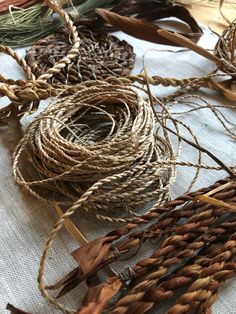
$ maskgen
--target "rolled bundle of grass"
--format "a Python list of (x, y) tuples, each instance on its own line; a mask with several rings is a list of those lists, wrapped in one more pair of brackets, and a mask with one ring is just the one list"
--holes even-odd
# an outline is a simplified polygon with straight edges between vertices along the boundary
[[(96, 33), (82, 28), (79, 29), (80, 39), (80, 46), (79, 53), (61, 72), (54, 75), (54, 77), (49, 81), (53, 83), (74, 84), (89, 80), (97, 80), (104, 79), (110, 76), (124, 76), (129, 74), (133, 67), (135, 60), (135, 55), (133, 51), (133, 47), (124, 40), (120, 40), (115, 36), (105, 33)], [(27, 53), (26, 60), (36, 77), (36, 78), (45, 73), (50, 68), (54, 66), (61, 58), (66, 56), (71, 46), (67, 30), (62, 29), (56, 33), (36, 42), (33, 46)]]
[(9, 46), (13, 48), (22, 47), (26, 47), (30, 45), (37, 40), (48, 35), (56, 30), (63, 25), (63, 20), (57, 17), (52, 17), (52, 9), (46, 5), (40, 3), (26, 8), (11, 8), (11, 11), (5, 14), (0, 16), (0, 43), (4, 45)]
[[(88, 87), (72, 95), (59, 97), (57, 101), (48, 107), (29, 127), (15, 151), (13, 168), (17, 182), (38, 198), (63, 205), (72, 205), (72, 210), (81, 209), (93, 214), (99, 219), (122, 222), (126, 221), (128, 214), (132, 216), (146, 203), (154, 200), (159, 204), (168, 198), (169, 188), (175, 173), (173, 164), (176, 157), (173, 152), (167, 136), (159, 137), (155, 131), (155, 119), (153, 111), (149, 103), (145, 101), (131, 88), (96, 81)], [(27, 177), (24, 170), (29, 168), (30, 163), (36, 171), (36, 179), (32, 183)], [(22, 163), (26, 156), (29, 161), (26, 168)], [(54, 191), (49, 195), (45, 195), (42, 190), (47, 191)]]

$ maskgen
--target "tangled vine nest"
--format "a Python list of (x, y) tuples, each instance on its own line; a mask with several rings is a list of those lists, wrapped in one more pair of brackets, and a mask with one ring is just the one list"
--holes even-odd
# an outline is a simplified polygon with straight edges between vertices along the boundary
[[(96, 82), (97, 83), (80, 91), (73, 95), (61, 97), (53, 103), (36, 119), (30, 125), (15, 151), (13, 167), (16, 181), (40, 199), (44, 198), (54, 203), (65, 204), (91, 212), (96, 212), (96, 217), (102, 219), (126, 221), (118, 216), (123, 213), (131, 213), (150, 201), (154, 200), (160, 203), (168, 197), (169, 187), (174, 177), (174, 167), (169, 161), (174, 161), (176, 157), (166, 137), (161, 138), (155, 131), (155, 120), (153, 111), (149, 103), (145, 101), (133, 90), (129, 88)], [(24, 166), (20, 168), (21, 160), (25, 158), (25, 152), (36, 172), (38, 179), (30, 182), (24, 174)], [(52, 199), (43, 196), (37, 191), (37, 186), (44, 187), (53, 191), (50, 195)], [(105, 217), (103, 213), (113, 212), (119, 217)]]
[[(63, 68), (61, 72), (55, 74), (50, 81), (53, 83), (74, 84), (89, 80), (98, 80), (107, 78), (109, 76), (124, 76), (129, 74), (133, 67), (135, 60), (135, 55), (133, 51), (133, 47), (124, 40), (120, 40), (116, 37), (107, 33), (96, 33), (84, 28), (78, 29), (80, 38), (80, 46), (78, 55), (74, 58), (70, 64)], [(71, 46), (70, 40), (66, 29), (62, 29), (56, 33), (36, 42), (31, 49), (27, 52), (26, 59), (27, 63), (31, 68), (36, 77), (36, 78), (43, 74), (50, 68), (54, 66), (62, 57), (66, 56)]]

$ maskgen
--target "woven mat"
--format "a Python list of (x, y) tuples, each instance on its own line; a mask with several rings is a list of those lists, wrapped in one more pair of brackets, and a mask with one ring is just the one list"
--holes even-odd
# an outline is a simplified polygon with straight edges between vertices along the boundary
[[(59, 313), (47, 305), (41, 297), (37, 287), (37, 271), (40, 257), (46, 237), (56, 220), (56, 215), (44, 204), (33, 199), (20, 191), (19, 187), (15, 185), (12, 173), (10, 150), (15, 146), (10, 133), (0, 129), (0, 171), (1, 175), (0, 186), (0, 211), (1, 215), (0, 224), (0, 314), (8, 313), (5, 309), (6, 303), (9, 302), (25, 310), (38, 314)], [(154, 74), (178, 78), (205, 74), (214, 68), (213, 64), (191, 52), (173, 53), (165, 51), (151, 51), (146, 54), (146, 65), (150, 75)], [(192, 114), (185, 118), (186, 122), (193, 128), (199, 137), (201, 144), (221, 158), (227, 163), (236, 164), (236, 144), (225, 135), (219, 124), (207, 110)], [(75, 265), (74, 261), (66, 256), (78, 245), (63, 230), (50, 253), (50, 258), (46, 273), (47, 283), (52, 283)], [(220, 296), (213, 308), (213, 314), (234, 314), (236, 310), (236, 279), (227, 283)], [(111, 230), (114, 226), (90, 220), (81, 213), (77, 212), (78, 225), (89, 240), (102, 234), (107, 230)], [(142, 67), (141, 61), (143, 53), (148, 49), (158, 49), (165, 50), (170, 48), (143, 42), (119, 33), (119, 37), (126, 40), (133, 45), (137, 58), (136, 66), (133, 72), (138, 73)], [(10, 61), (8, 57), (0, 55), (0, 73), (10, 77), (21, 78), (22, 74), (14, 62)], [(191, 173), (189, 169), (180, 169), (177, 180), (172, 192), (173, 197), (180, 194), (189, 181)], [(225, 176), (224, 172), (210, 172), (203, 171), (201, 175), (201, 180), (195, 185), (195, 189), (208, 185)], [(206, 48), (213, 48), (217, 38), (205, 29), (205, 34), (199, 43)], [(66, 297), (61, 301), (76, 307), (80, 300), (72, 295)], [(220, 104), (227, 102), (215, 92), (211, 92), (211, 101)], [(197, 159), (196, 152), (189, 147), (185, 156), (193, 161)], [(229, 114), (232, 120), (236, 118), (236, 111)], [(25, 126), (31, 118), (27, 117), (23, 121)], [(19, 50), (22, 56), (26, 53), (24, 49)], [(81, 285), (77, 291), (85, 291)], [(162, 93), (162, 89), (158, 87), (158, 93)], [(162, 309), (158, 309), (158, 313), (162, 313)], [(116, 266), (122, 268), (121, 263)], [(169, 92), (166, 89), (163, 93)], [(145, 253), (150, 254), (150, 250)]]

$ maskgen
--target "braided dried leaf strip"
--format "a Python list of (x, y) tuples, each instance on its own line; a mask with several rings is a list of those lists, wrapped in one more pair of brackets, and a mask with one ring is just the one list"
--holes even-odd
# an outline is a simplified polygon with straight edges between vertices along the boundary
[[(202, 208), (202, 203), (194, 202), (186, 205), (177, 211), (173, 211), (174, 207), (185, 203), (193, 199), (197, 196), (215, 189), (219, 190), (219, 184), (228, 185), (228, 190), (213, 195), (218, 199), (226, 200), (235, 196), (235, 186), (230, 186), (228, 180), (222, 180), (208, 189), (204, 189), (181, 197), (173, 201), (167, 202), (163, 208), (159, 206), (155, 208), (149, 213), (139, 218), (133, 219), (126, 227), (122, 227), (108, 234), (102, 238), (91, 242), (75, 252), (73, 254), (77, 261), (79, 261), (81, 268), (75, 270), (58, 283), (50, 288), (57, 289), (62, 285), (66, 287), (61, 291), (61, 295), (68, 291), (71, 286), (75, 287), (79, 283), (98, 271), (100, 269), (112, 262), (128, 251), (131, 250), (140, 245), (146, 240), (154, 239), (164, 235), (166, 233), (175, 232), (177, 222), (184, 218), (189, 220), (189, 227), (190, 231), (195, 226), (200, 229), (202, 222), (203, 226), (214, 222), (213, 211), (208, 209), (208, 205)], [(129, 237), (111, 245), (111, 243), (132, 230), (137, 228), (138, 225), (159, 218), (155, 223), (154, 223), (143, 231), (137, 231), (129, 235)], [(96, 252), (98, 249), (97, 255), (101, 251), (103, 246), (109, 249), (104, 255), (99, 264), (97, 260), (90, 260), (90, 256), (89, 252)], [(187, 221), (184, 228), (185, 232), (188, 228)], [(184, 230), (181, 226), (180, 230)], [(100, 242), (102, 246), (98, 246)]]
[[(120, 274), (121, 281), (126, 281), (138, 276), (143, 275), (146, 273), (151, 273), (151, 278), (143, 281), (134, 286), (143, 291), (137, 291), (133, 292), (134, 288), (130, 291), (131, 295), (127, 294), (118, 301), (110, 310), (111, 313), (129, 313), (138, 308), (140, 309), (140, 313), (143, 313), (151, 307), (140, 308), (140, 305), (136, 306), (137, 302), (145, 295), (145, 291), (158, 282), (158, 280), (167, 274), (169, 269), (178, 264), (185, 258), (189, 258), (193, 256), (209, 242), (210, 243), (214, 241), (218, 238), (219, 234), (223, 235), (228, 232), (228, 225), (223, 223), (215, 227), (210, 228), (209, 233), (199, 236), (194, 239), (194, 235), (193, 233), (186, 235), (175, 235), (164, 241), (164, 244), (167, 240), (169, 244), (155, 251), (151, 257), (140, 262), (133, 267), (129, 268), (128, 272)], [(99, 295), (99, 287), (95, 288), (91, 287), (88, 292), (88, 295), (92, 295), (95, 289)], [(84, 308), (92, 306), (86, 296), (84, 300)], [(236, 223), (234, 220), (234, 230), (235, 232)], [(183, 252), (180, 247), (185, 247)], [(96, 302), (92, 305), (96, 307)], [(172, 256), (170, 252), (174, 251)], [(188, 238), (190, 241), (188, 244)], [(117, 281), (119, 280), (117, 276)], [(115, 276), (113, 280), (115, 280)]]
[(182, 295), (178, 303), (173, 306), (167, 313), (170, 314), (188, 313), (192, 306), (195, 308), (200, 306), (199, 313), (203, 313), (207, 312), (215, 301), (217, 297), (219, 288), (223, 286), (226, 280), (235, 277), (236, 273), (236, 262), (220, 262), (222, 263), (217, 263), (210, 266), (205, 270), (212, 274), (205, 277), (197, 279), (190, 287), (186, 293)]
[[(189, 309), (191, 309), (189, 302), (194, 305), (195, 308), (200, 303), (206, 304), (208, 310), (210, 307), (216, 300), (217, 294), (218, 289), (224, 285), (225, 281), (236, 276), (236, 262), (228, 262), (230, 263), (225, 263), (224, 267), (217, 272), (206, 278), (201, 278), (197, 280), (192, 285), (187, 293), (182, 296), (180, 302), (167, 312), (169, 314), (189, 313)], [(194, 290), (194, 285), (198, 285), (198, 289)], [(216, 265), (213, 265), (212, 268), (217, 267)], [(202, 285), (202, 287), (199, 286)]]
[[(40, 100), (44, 100), (50, 97), (54, 97), (62, 93), (62, 95), (70, 95), (77, 91), (87, 87), (94, 82), (84, 82), (80, 84), (76, 84), (73, 86), (60, 85), (50, 84), (45, 82), (37, 81), (25, 81), (21, 80), (17, 81), (2, 79), (6, 82), (0, 86), (0, 97), (7, 96), (12, 103), (12, 104), (0, 109), (0, 124), (6, 124), (9, 120), (12, 115), (20, 117), (26, 112), (30, 112), (34, 109), (37, 109)], [(105, 79), (105, 82), (115, 85), (130, 85), (135, 82), (146, 84), (143, 74), (136, 76), (121, 77), (117, 78), (111, 77)], [(164, 84), (164, 86), (176, 86), (176, 83), (174, 79), (163, 79), (159, 77), (154, 77), (151, 82), (153, 85)], [(98, 85), (104, 83), (104, 81), (97, 81)], [(32, 101), (34, 105), (32, 109)], [(27, 105), (23, 107), (22, 104)]]
[[(37, 81), (26, 81), (20, 80), (16, 81), (9, 79), (1, 78), (4, 83), (0, 87), (0, 97), (7, 96), (11, 102), (11, 104), (0, 109), (0, 124), (4, 125), (8, 123), (12, 116), (21, 118), (25, 113), (29, 113), (38, 108), (40, 100), (44, 100), (50, 97), (54, 97), (61, 93), (64, 95), (70, 95), (78, 90), (88, 87), (93, 82), (85, 82), (71, 86), (53, 84), (49, 84), (45, 82)], [(170, 96), (166, 96), (163, 100), (166, 104), (175, 98), (203, 86), (212, 88), (213, 85), (215, 89), (221, 90), (214, 83), (212, 86), (211, 79), (209, 82), (209, 77), (200, 78), (180, 79), (182, 80), (171, 78), (162, 78), (158, 76), (151, 77), (148, 77), (148, 83), (152, 85), (175, 86), (184, 86), (178, 91)], [(136, 82), (146, 86), (147, 81), (146, 76), (142, 74), (139, 75), (131, 75), (124, 77), (109, 77), (105, 79), (101, 83), (105, 82), (116, 85), (130, 86)]]
[[(219, 232), (218, 235), (225, 231), (216, 225), (220, 222), (220, 217), (217, 217), (217, 211), (216, 213), (216, 217), (212, 217), (205, 220), (212, 223), (215, 227), (210, 228), (207, 226), (205, 226), (205, 221), (189, 222), (183, 225), (173, 228), (172, 235), (166, 238), (161, 245), (161, 247), (157, 250), (154, 253), (151, 257), (142, 261), (136, 265), (133, 269), (135, 273), (135, 278), (142, 276), (155, 266), (156, 267), (160, 267), (166, 265), (168, 265), (166, 269), (163, 269), (162, 275), (164, 275), (167, 270), (168, 272), (169, 262), (172, 266), (178, 263), (183, 259), (192, 256), (195, 252), (197, 250), (204, 246), (206, 242), (210, 242), (215, 240), (217, 236), (216, 232)], [(205, 214), (209, 214), (210, 209), (207, 213), (200, 213), (198, 216), (204, 219)], [(222, 215), (222, 210), (219, 210), (221, 213)], [(187, 234), (183, 233), (187, 232)]]
[[(118, 242), (111, 244), (109, 250), (100, 262), (101, 264), (96, 264), (96, 269), (95, 266), (94, 261), (90, 261), (91, 265), (89, 270), (88, 267), (89, 259), (85, 260), (82, 259), (82, 253), (83, 249), (79, 249), (73, 253), (77, 260), (81, 262), (82, 269), (87, 271), (91, 275), (91, 270), (96, 271), (105, 265), (114, 261), (128, 251), (140, 246), (144, 241), (158, 238), (166, 233), (173, 231), (179, 220), (185, 218), (185, 219), (193, 217), (193, 212), (201, 214), (202, 216), (207, 209), (202, 207), (202, 203), (193, 202), (189, 204), (183, 205), (186, 201), (184, 196), (184, 200), (178, 199), (174, 201), (167, 202), (164, 207), (157, 207), (152, 209), (150, 213), (144, 215), (138, 218), (133, 219), (126, 227), (122, 227), (108, 234), (100, 240), (106, 239), (105, 243), (107, 244), (113, 242), (133, 230), (137, 229), (138, 225), (149, 222), (155, 219), (158, 220), (142, 231), (136, 231), (132, 233), (126, 238)], [(232, 186), (232, 189), (226, 192), (220, 192), (214, 196), (218, 199), (222, 199), (226, 200), (234, 196), (235, 191)], [(88, 250), (95, 251), (95, 245), (97, 245), (97, 241), (92, 242), (82, 247)], [(175, 206), (179, 206), (183, 206), (179, 211), (173, 211)], [(200, 190), (195, 194), (200, 196)], [(85, 261), (86, 265), (82, 265)], [(190, 201), (190, 197), (187, 201)]]
[(188, 296), (188, 303), (183, 306), (177, 304), (173, 306), (173, 312), (171, 311), (167, 313), (189, 313), (197, 298), (197, 295), (202, 297), (201, 301), (211, 298), (209, 293), (204, 293), (206, 288), (211, 289), (214, 294), (224, 282), (224, 281), (234, 276), (236, 271), (235, 264), (230, 261), (235, 257), (236, 242), (235, 241), (235, 235), (228, 231), (227, 239), (222, 245), (222, 242), (212, 244), (204, 250), (203, 255), (200, 250), (200, 256), (196, 256), (192, 263), (187, 262), (187, 265), (182, 266), (165, 279), (161, 280), (159, 285), (156, 279), (161, 271), (161, 270), (151, 272), (140, 282), (130, 290), (129, 294), (118, 300), (114, 306), (110, 309), (109, 313), (128, 313), (133, 311), (138, 308), (141, 314), (150, 310), (155, 305), (171, 297), (176, 293), (177, 289), (182, 288), (192, 282), (192, 283), (188, 290), (190, 292), (194, 291), (194, 287), (198, 288), (198, 292), (195, 295), (196, 299), (190, 298), (190, 294), (183, 294), (182, 300), (187, 300)]

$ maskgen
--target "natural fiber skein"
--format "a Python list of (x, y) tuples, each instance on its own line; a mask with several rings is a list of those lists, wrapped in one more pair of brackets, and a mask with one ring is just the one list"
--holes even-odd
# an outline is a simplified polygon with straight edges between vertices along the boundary
[[(16, 181), (35, 196), (53, 203), (72, 205), (76, 209), (76, 202), (80, 203), (79, 208), (95, 214), (97, 218), (123, 222), (127, 220), (127, 212), (131, 216), (146, 203), (154, 200), (159, 203), (167, 199), (170, 185), (174, 178), (175, 172), (173, 165), (176, 157), (173, 152), (167, 137), (160, 138), (156, 133), (155, 118), (150, 104), (142, 99), (137, 92), (130, 88), (97, 81), (90, 86), (70, 96), (61, 96), (30, 124), (23, 138), (15, 150), (13, 168)], [(28, 179), (21, 164), (23, 160), (32, 165), (37, 175), (37, 179), (33, 182)], [(41, 191), (52, 191), (49, 196)], [(81, 198), (84, 200), (81, 205)]]

